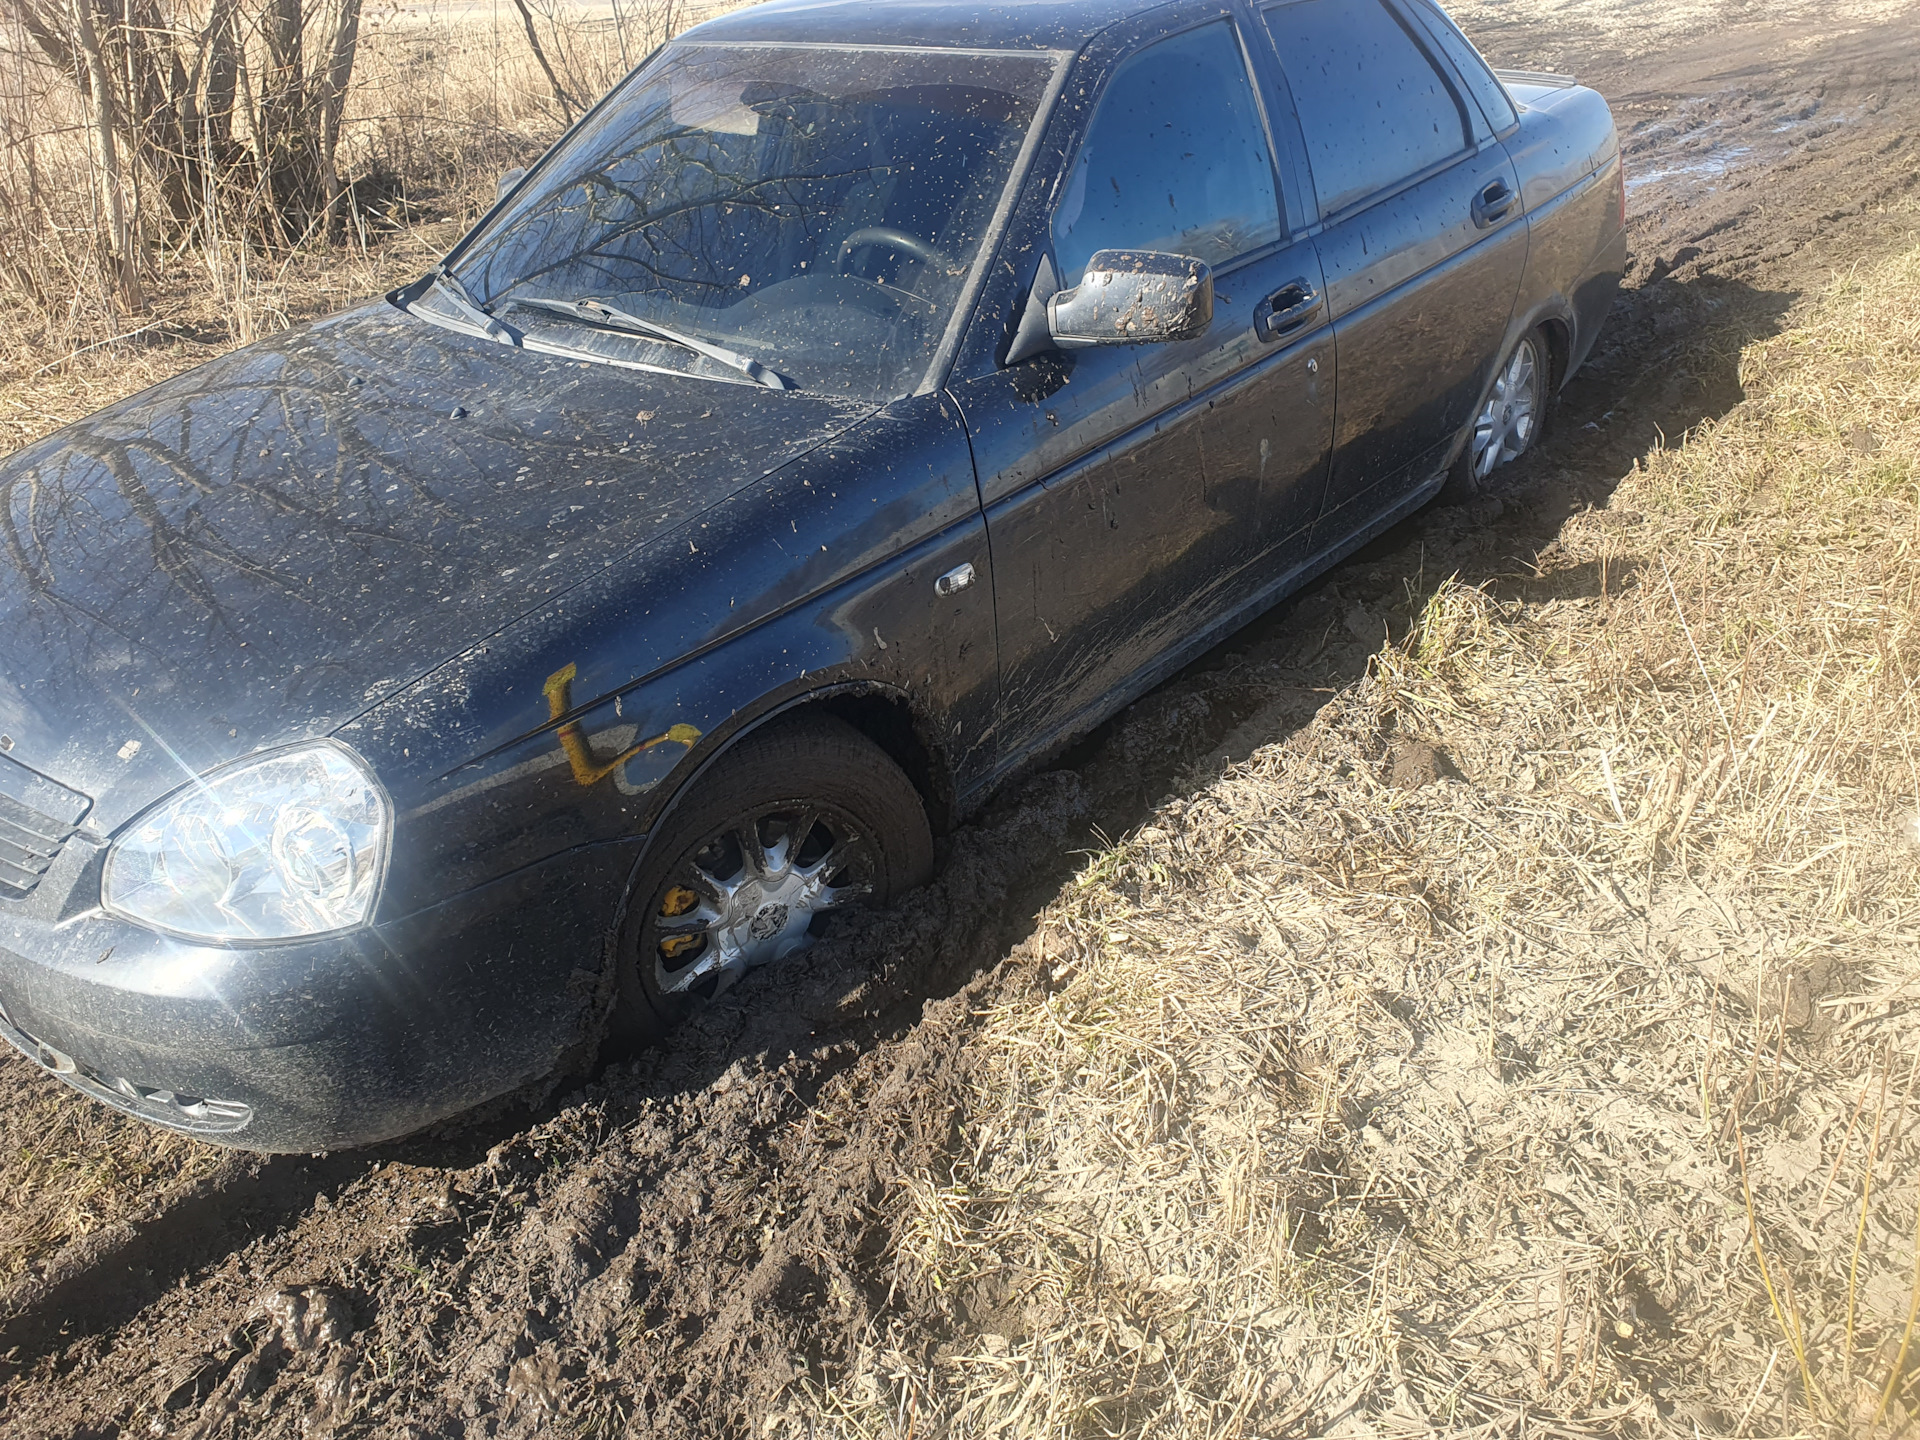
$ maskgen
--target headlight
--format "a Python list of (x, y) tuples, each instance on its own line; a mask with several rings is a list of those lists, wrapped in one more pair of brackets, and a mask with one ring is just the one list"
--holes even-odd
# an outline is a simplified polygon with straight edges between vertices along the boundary
[(369, 919), (380, 886), (391, 832), (390, 804), (370, 772), (349, 750), (320, 741), (243, 762), (204, 776), (139, 817), (110, 847), (102, 882), (106, 909), (129, 920), (186, 937), (240, 943), (298, 938), (348, 929)]

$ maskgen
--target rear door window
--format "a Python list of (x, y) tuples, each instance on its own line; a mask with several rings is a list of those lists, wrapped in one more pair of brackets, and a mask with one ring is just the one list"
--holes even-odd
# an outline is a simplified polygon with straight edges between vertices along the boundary
[(1299, 0), (1267, 9), (1266, 18), (1295, 103), (1322, 214), (1338, 212), (1465, 151), (1472, 141), (1467, 112), (1439, 69), (1382, 0)]
[(1076, 286), (1092, 253), (1103, 248), (1147, 249), (1189, 255), (1215, 267), (1278, 240), (1282, 229), (1268, 141), (1237, 36), (1229, 23), (1221, 20), (1161, 41), (1131, 56), (1116, 67), (1098, 103), (1053, 218), (1052, 235), (1062, 286)]

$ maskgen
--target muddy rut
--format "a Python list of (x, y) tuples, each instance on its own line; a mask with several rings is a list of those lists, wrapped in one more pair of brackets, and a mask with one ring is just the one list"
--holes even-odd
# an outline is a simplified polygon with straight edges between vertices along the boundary
[[(902, 1177), (943, 1173), (959, 1123), (973, 1013), (1032, 996), (1048, 982), (1023, 945), (1041, 908), (1102, 836), (1123, 834), (1151, 802), (1194, 785), (1206, 766), (1289, 732), (1360, 675), (1416, 573), (1453, 572), (1526, 590), (1565, 517), (1604, 499), (1641, 454), (1737, 402), (1740, 345), (1779, 328), (1794, 303), (1856, 260), (1912, 241), (1920, 226), (1914, 146), (1920, 142), (1920, 21), (1903, 11), (1821, 24), (1704, 23), (1638, 55), (1626, 22), (1552, 26), (1511, 5), (1479, 15), (1468, 4), (1462, 17), (1497, 63), (1572, 71), (1614, 100), (1629, 158), (1633, 269), (1594, 362), (1559, 403), (1550, 440), (1489, 498), (1420, 515), (1148, 697), (943, 843), (938, 881), (893, 913), (855, 917), (794, 964), (757, 974), (679, 1035), (673, 1049), (619, 1060), (578, 1090), (508, 1105), (402, 1144), (330, 1157), (205, 1157), (171, 1187), (158, 1175), (131, 1214), (36, 1264), (0, 1300), (0, 1429), (11, 1436), (522, 1435), (550, 1430), (670, 1436), (767, 1435), (808, 1387), (833, 1377), (879, 1316), (907, 1319), (932, 1351), (948, 1336), (988, 1329), (1005, 1295), (922, 1292), (896, 1260), (891, 1220)], [(0, 1074), (5, 1145), (34, 1144), (13, 1100), (51, 1084), (11, 1057)]]

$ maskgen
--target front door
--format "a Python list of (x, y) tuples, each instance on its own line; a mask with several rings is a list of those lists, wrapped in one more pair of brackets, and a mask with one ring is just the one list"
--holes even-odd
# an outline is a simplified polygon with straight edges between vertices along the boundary
[[(1209, 332), (1193, 341), (1044, 353), (952, 382), (972, 437), (994, 561), (1002, 688), (999, 747), (1009, 765), (1093, 722), (1246, 612), (1303, 552), (1323, 493), (1332, 431), (1333, 359), (1315, 248), (1286, 239), (1268, 136), (1233, 15), (1222, 5), (1178, 33), (1145, 39), (1107, 68), (1090, 118), (1063, 171), (1035, 182), (1054, 194), (1043, 246), (1061, 287), (1075, 286), (1091, 254), (1106, 247), (1171, 251), (1204, 260), (1214, 270), (1215, 312)], [(1305, 297), (1308, 303), (1292, 329), (1276, 333), (1267, 312)]]
[(1324, 552), (1402, 509), (1439, 469), (1487, 387), (1513, 311), (1529, 243), (1513, 164), (1477, 103), (1389, 0), (1292, 0), (1263, 11), (1299, 122), (1320, 211), (1327, 223), (1319, 242), (1341, 371), (1333, 464), (1314, 549)]

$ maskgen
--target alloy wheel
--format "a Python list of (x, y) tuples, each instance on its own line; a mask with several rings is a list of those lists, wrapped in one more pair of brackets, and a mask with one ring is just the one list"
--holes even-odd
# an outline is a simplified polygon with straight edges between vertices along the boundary
[(1472, 445), (1474, 478), (1483, 479), (1500, 466), (1516, 458), (1530, 446), (1535, 434), (1542, 400), (1539, 358), (1534, 339), (1530, 335), (1521, 341), (1496, 380), (1492, 392), (1475, 423)]
[(872, 893), (874, 867), (873, 850), (848, 817), (829, 807), (777, 803), (739, 817), (690, 854), (659, 892), (647, 925), (659, 993), (711, 997), (725, 991), (748, 970), (786, 958), (809, 944), (817, 916)]

